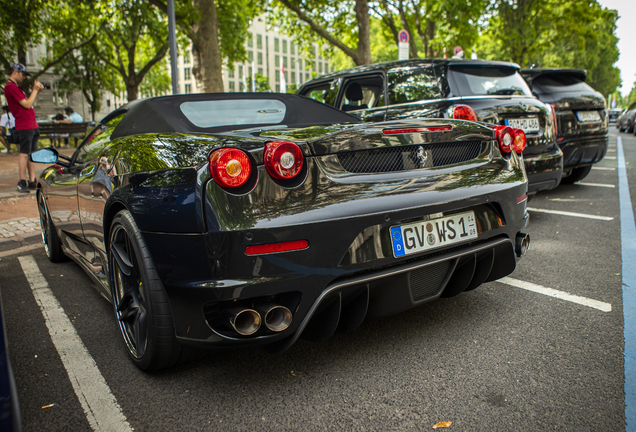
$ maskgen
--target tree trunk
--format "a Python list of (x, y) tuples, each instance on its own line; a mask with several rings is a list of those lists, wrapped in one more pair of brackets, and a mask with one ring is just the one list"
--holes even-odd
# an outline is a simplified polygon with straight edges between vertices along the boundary
[(219, 41), (218, 28), (218, 21), (215, 0), (198, 0), (198, 8), (203, 18), (192, 25), (193, 34), (191, 39), (194, 62), (193, 72), (198, 83), (202, 84), (201, 92), (224, 92), (222, 72), (222, 59)]
[(435, 23), (432, 19), (428, 19), (427, 28), (426, 26), (427, 43), (426, 45), (427, 49), (426, 54), (427, 58), (433, 58), (435, 57), (435, 53), (434, 48), (430, 42), (434, 38), (435, 34)]
[(370, 44), (370, 25), (369, 8), (367, 0), (356, 0), (355, 12), (358, 25), (358, 35), (359, 37), (358, 46), (356, 50), (356, 58), (353, 59), (356, 65), (363, 65), (372, 63)]

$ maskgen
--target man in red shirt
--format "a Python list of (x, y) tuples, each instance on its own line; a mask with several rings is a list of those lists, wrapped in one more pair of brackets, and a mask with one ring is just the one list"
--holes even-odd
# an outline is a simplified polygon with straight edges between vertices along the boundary
[(35, 167), (34, 163), (29, 161), (29, 155), (38, 149), (39, 130), (33, 105), (39, 93), (44, 87), (40, 82), (35, 81), (33, 85), (33, 90), (28, 98), (20, 85), (29, 75), (26, 68), (23, 64), (18, 63), (11, 66), (11, 73), (5, 86), (4, 91), (8, 106), (15, 119), (15, 131), (20, 154), (19, 157), (19, 171), (20, 179), (18, 183), (18, 191), (28, 193), (36, 187), (35, 178)]

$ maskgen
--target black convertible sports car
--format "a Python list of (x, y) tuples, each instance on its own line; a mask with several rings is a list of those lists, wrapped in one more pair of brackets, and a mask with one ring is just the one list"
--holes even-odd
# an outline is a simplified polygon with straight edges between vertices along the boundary
[(51, 261), (72, 257), (96, 280), (98, 289), (112, 302), (121, 333), (135, 364), (146, 370), (170, 366), (187, 357), (191, 346), (266, 345), (272, 352), (287, 349), (301, 336), (313, 340), (326, 340), (337, 330), (354, 330), (366, 319), (393, 314), (442, 296), (452, 296), (511, 273), (528, 246), (526, 200), (527, 178), (517, 153), (526, 143), (522, 131), (502, 127), (495, 130), (471, 122), (456, 120), (414, 120), (365, 124), (350, 115), (309, 99), (289, 94), (206, 94), (160, 97), (132, 102), (105, 117), (68, 160), (51, 148), (32, 153), (32, 161), (55, 164), (44, 170), (36, 186), (44, 244)]

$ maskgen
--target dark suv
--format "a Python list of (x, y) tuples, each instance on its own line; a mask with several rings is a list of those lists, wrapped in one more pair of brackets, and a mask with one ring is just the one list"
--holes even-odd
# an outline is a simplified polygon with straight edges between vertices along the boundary
[(362, 66), (321, 76), (304, 84), (297, 93), (338, 108), (369, 122), (410, 118), (451, 118), (478, 121), (524, 129), (527, 137), (527, 145), (523, 153), (524, 162), (529, 180), (528, 192), (553, 189), (561, 182), (563, 154), (556, 144), (554, 116), (550, 106), (536, 99), (520, 74), (518, 65), (506, 62), (436, 59), (432, 60), (409, 60)]
[(542, 101), (551, 105), (556, 112), (558, 129), (557, 134), (557, 143), (564, 154), (562, 183), (573, 183), (586, 177), (589, 173), (593, 164), (599, 162), (606, 155), (608, 142), (608, 119), (604, 96), (585, 83), (586, 71), (577, 69), (525, 69), (520, 72), (531, 87), (534, 94)]

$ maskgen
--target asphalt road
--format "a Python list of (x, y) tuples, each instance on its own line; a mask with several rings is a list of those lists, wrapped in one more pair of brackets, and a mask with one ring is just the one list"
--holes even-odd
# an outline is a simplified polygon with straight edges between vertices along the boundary
[[(595, 308), (596, 303), (577, 303), (495, 281), (453, 298), (439, 300), (389, 318), (368, 322), (352, 334), (338, 334), (325, 343), (298, 342), (289, 352), (276, 355), (249, 349), (215, 351), (196, 361), (155, 375), (141, 372), (129, 361), (115, 323), (111, 305), (92, 288), (92, 282), (75, 263), (51, 264), (40, 249), (0, 259), (0, 286), (11, 353), (25, 431), (93, 431), (73, 384), (89, 395), (94, 388), (70, 380), (18, 258), (31, 256), (104, 379), (128, 425), (136, 431), (279, 430), (283, 431), (314, 430), (376, 431), (429, 430), (439, 421), (452, 421), (449, 431), (625, 431), (624, 352), (618, 174), (616, 156), (616, 131), (613, 127), (609, 154), (599, 165), (590, 174), (583, 182), (615, 187), (564, 185), (551, 192), (539, 194), (528, 205), (532, 208), (610, 217), (610, 221), (532, 211), (528, 230), (532, 240), (530, 250), (510, 277), (517, 281), (527, 282), (610, 305), (610, 312)], [(636, 137), (620, 133), (625, 153), (632, 203), (636, 203)]]

